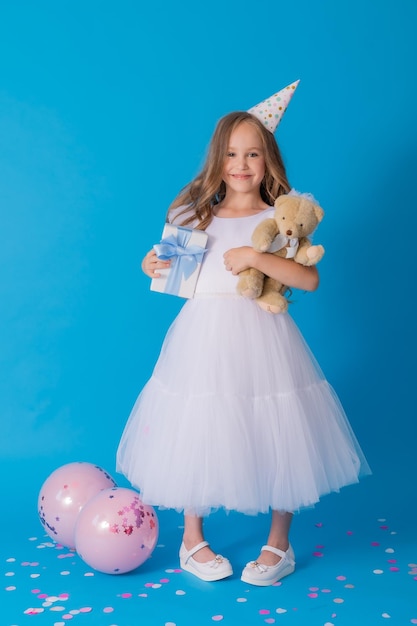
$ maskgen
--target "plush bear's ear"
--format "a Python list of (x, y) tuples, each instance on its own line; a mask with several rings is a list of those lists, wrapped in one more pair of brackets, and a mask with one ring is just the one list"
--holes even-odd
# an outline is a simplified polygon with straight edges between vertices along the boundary
[(314, 208), (315, 215), (319, 223), (320, 223), (324, 216), (324, 211), (320, 206), (316, 205), (315, 206), (315, 210)]
[(279, 196), (278, 196), (275, 201), (274, 203), (274, 207), (277, 208), (284, 204), (288, 201), (288, 196), (287, 194), (283, 194)]

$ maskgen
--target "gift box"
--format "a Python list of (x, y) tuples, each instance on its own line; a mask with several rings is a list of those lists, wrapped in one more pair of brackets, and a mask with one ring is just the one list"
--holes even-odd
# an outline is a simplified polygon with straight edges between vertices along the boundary
[(176, 226), (172, 224), (165, 224), (160, 243), (153, 246), (158, 258), (162, 260), (171, 260), (171, 267), (157, 271), (162, 275), (157, 278), (153, 278), (151, 282), (151, 290), (186, 298), (192, 298), (194, 294), (196, 285), (207, 243), (208, 236), (205, 231)]

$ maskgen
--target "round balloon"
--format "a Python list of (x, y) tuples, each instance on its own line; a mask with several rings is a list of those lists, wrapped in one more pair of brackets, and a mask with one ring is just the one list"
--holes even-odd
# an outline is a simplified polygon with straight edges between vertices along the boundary
[(58, 543), (70, 548), (75, 548), (75, 523), (82, 508), (91, 498), (104, 489), (116, 486), (114, 479), (103, 469), (97, 465), (86, 462), (74, 462), (62, 466), (53, 471), (43, 484), (38, 497), (38, 513), (40, 521), (48, 535)]
[(75, 531), (75, 544), (78, 555), (89, 565), (96, 570), (108, 574), (121, 574), (134, 570), (149, 558), (156, 546), (159, 530), (159, 524), (155, 511), (152, 506), (143, 504), (137, 492), (129, 488), (116, 487), (102, 490), (84, 506), (77, 519)]

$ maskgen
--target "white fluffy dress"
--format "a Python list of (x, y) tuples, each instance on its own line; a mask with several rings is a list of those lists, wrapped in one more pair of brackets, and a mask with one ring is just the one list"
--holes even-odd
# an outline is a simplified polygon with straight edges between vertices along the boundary
[(168, 331), (152, 375), (137, 399), (122, 435), (117, 454), (117, 469), (139, 490), (143, 503), (203, 515), (219, 508), (253, 514), (274, 510), (294, 512), (317, 503), (321, 496), (357, 481), (371, 471), (336, 394), (326, 379), (289, 313), (275, 315), (265, 312), (253, 301), (236, 294), (237, 278), (224, 268), (223, 253), (234, 246), (251, 245), (251, 235), (256, 225), (275, 211), (271, 208), (252, 216), (236, 218), (214, 218), (206, 231), (210, 236), (194, 299), (187, 300)]

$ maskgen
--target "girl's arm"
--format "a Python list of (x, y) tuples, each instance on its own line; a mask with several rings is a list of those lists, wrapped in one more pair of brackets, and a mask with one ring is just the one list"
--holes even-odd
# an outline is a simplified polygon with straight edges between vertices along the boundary
[(224, 257), (225, 267), (235, 275), (246, 269), (251, 267), (260, 271), (264, 274), (284, 284), (289, 287), (306, 291), (313, 291), (317, 289), (319, 284), (319, 275), (316, 266), (307, 267), (297, 263), (290, 259), (286, 259), (267, 252), (263, 253), (257, 252), (250, 245), (237, 248), (233, 248), (225, 252)]

